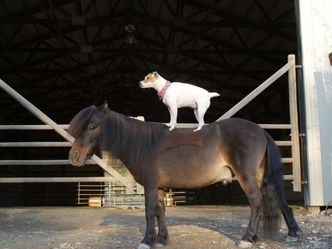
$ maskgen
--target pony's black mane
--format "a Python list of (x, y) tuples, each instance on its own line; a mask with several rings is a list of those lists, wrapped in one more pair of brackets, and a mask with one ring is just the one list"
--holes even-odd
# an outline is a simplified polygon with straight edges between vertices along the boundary
[[(163, 131), (166, 129), (165, 125), (158, 123), (145, 122), (137, 120), (111, 110), (107, 109), (100, 124), (101, 129), (101, 133), (99, 141), (99, 147), (101, 151), (109, 151), (114, 156), (118, 157), (125, 163), (147, 163), (152, 162), (153, 158), (164, 133)], [(68, 131), (73, 137), (77, 138), (81, 133), (85, 131), (88, 124), (93, 115), (98, 113), (100, 111), (98, 107), (94, 106), (90, 106), (80, 111), (72, 120), (69, 125)]]
[(154, 160), (153, 155), (156, 155), (156, 151), (161, 140), (164, 134), (164, 130), (167, 129), (164, 124), (157, 123), (145, 122), (130, 118), (122, 114), (110, 110), (106, 112), (101, 125), (102, 129), (101, 142), (101, 150), (107, 150), (113, 155), (121, 159), (125, 163), (142, 163), (149, 164)]

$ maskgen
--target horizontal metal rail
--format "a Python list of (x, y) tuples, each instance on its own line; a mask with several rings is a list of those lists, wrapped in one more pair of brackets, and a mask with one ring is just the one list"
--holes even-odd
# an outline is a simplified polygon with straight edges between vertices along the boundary
[[(290, 129), (292, 128), (291, 124), (258, 124), (264, 129)], [(198, 124), (192, 123), (177, 123), (176, 126), (176, 128), (196, 128)], [(0, 127), (1, 129), (1, 125)]]
[[(40, 165), (44, 166), (49, 165), (70, 165), (69, 160), (0, 160), (0, 166), (23, 166)], [(91, 165), (95, 165), (96, 163), (92, 160), (88, 160), (86, 163), (86, 164)]]
[(294, 180), (294, 176), (292, 175), (284, 175), (283, 178), (285, 180)]
[[(52, 126), (46, 125), (0, 125), (0, 130), (53, 130)], [(291, 129), (291, 124), (258, 124), (264, 129)], [(190, 123), (177, 123), (176, 126), (178, 128), (196, 128), (198, 124)], [(68, 129), (69, 124), (60, 124), (62, 125), (57, 125), (64, 129)]]
[[(8, 177), (6, 178), (0, 178), (0, 184), (16, 184), (20, 183), (24, 184), (29, 183), (65, 183), (96, 182), (115, 182), (116, 180), (115, 178), (109, 177)], [(294, 176), (292, 175), (284, 175), (283, 178), (285, 180), (290, 181), (294, 180)]]
[(86, 182), (112, 182), (116, 181), (116, 179), (112, 177), (8, 177), (6, 178), (0, 178), (0, 183), (67, 183)]
[[(47, 125), (0, 125), (0, 130), (54, 130), (51, 126)], [(59, 124), (58, 126), (64, 129), (68, 129), (68, 126), (70, 125), (64, 124)]]
[(71, 145), (71, 143), (67, 142), (0, 142), (0, 147), (70, 147)]
[(285, 140), (283, 141), (275, 141), (276, 144), (281, 147), (285, 147), (292, 146), (292, 141)]
[(282, 163), (287, 164), (293, 163), (293, 158), (282, 158), (281, 161)]
[[(71, 143), (67, 142), (0, 142), (0, 147), (12, 148), (13, 147), (70, 147), (71, 145)], [(275, 141), (278, 146), (291, 146), (293, 142), (289, 141)]]

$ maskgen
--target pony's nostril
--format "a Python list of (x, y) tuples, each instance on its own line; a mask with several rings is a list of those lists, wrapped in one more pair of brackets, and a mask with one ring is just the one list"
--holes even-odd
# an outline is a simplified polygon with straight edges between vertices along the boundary
[(79, 158), (79, 152), (77, 151), (76, 150), (73, 154), (73, 159), (76, 160)]

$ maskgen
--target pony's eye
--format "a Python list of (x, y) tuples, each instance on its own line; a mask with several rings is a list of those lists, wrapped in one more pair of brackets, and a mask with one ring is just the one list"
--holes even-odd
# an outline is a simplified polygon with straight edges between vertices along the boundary
[(92, 124), (90, 124), (88, 128), (90, 130), (92, 130), (96, 129), (96, 125)]

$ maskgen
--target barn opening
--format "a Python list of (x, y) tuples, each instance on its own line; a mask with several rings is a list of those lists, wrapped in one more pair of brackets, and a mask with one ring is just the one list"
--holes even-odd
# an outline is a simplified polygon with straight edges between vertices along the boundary
[[(286, 63), (288, 54), (298, 54), (296, 18), (296, 7), (293, 1), (284, 0), (250, 1), (213, 0), (205, 1), (147, 1), (143, 0), (109, 1), (78, 0), (32, 1), (17, 0), (0, 3), (0, 77), (12, 87), (59, 124), (67, 124), (78, 111), (87, 106), (108, 100), (111, 109), (129, 116), (143, 116), (148, 121), (169, 122), (168, 109), (159, 101), (155, 91), (138, 88), (138, 83), (148, 73), (155, 70), (170, 81), (188, 82), (222, 94), (213, 100), (205, 116), (206, 123), (213, 122)], [(0, 205), (77, 205), (77, 183), (52, 183), (0, 184)], [(259, 123), (283, 124), (289, 122), (289, 102), (287, 76), (284, 76), (235, 115)], [(93, 165), (78, 169), (65, 165), (0, 165), (0, 177), (32, 177), (103, 176), (104, 172), (100, 167)], [(197, 190), (190, 191), (194, 203), (203, 204), (233, 203), (245, 201), (237, 182), (224, 187), (220, 184)], [(17, 148), (5, 146), (0, 148), (0, 160), (23, 159), (63, 159), (67, 157), (69, 147), (54, 147), (50, 148), (30, 147)], [(0, 125), (16, 125), (41, 124), (38, 120), (4, 91), (0, 90)], [(0, 130), (0, 142), (23, 141), (57, 141), (62, 139), (52, 131)], [(197, 123), (191, 109), (180, 109), (178, 119), (179, 123)], [(303, 193), (293, 193), (291, 182), (286, 181), (287, 194), (291, 201), (303, 201)], [(275, 140), (290, 136), (288, 131), (272, 131)]]

